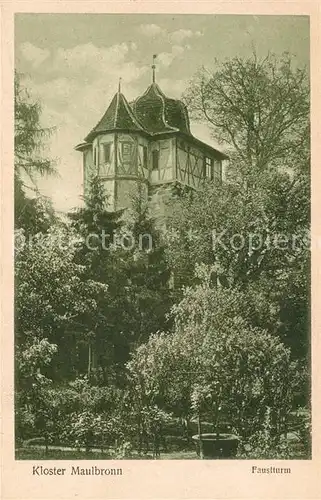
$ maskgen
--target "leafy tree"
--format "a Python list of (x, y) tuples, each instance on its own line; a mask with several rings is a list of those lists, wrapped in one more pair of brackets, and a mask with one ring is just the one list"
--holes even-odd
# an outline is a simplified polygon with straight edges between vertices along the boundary
[(29, 332), (25, 337), (24, 343), (16, 345), (15, 388), (15, 426), (17, 439), (21, 439), (32, 436), (37, 431), (41, 433), (45, 440), (46, 447), (48, 448), (48, 424), (50, 421), (50, 412), (48, 411), (47, 390), (53, 381), (45, 375), (46, 368), (51, 364), (53, 358), (57, 351), (57, 346), (48, 342), (48, 340), (41, 335), (41, 332)]
[(271, 411), (272, 433), (275, 439), (279, 439), (285, 430), (292, 406), (295, 365), (291, 362), (289, 350), (276, 338), (261, 330), (250, 326), (247, 320), (242, 317), (242, 296), (238, 290), (233, 291), (222, 288), (211, 288), (209, 274), (207, 280), (194, 288), (186, 289), (182, 301), (173, 308), (175, 323), (174, 331), (171, 335), (162, 333), (153, 335), (147, 343), (138, 348), (128, 366), (136, 396), (134, 401), (141, 402), (141, 409), (147, 404), (156, 404), (180, 416), (193, 416), (193, 411), (206, 415), (213, 423), (217, 432), (220, 428), (220, 414), (232, 424), (240, 436), (247, 439), (256, 432), (263, 429), (267, 408)]
[(195, 194), (181, 197), (171, 201), (172, 209), (167, 219), (167, 228), (164, 236), (167, 246), (168, 259), (173, 271), (176, 284), (182, 283), (189, 285), (195, 283), (194, 273), (195, 265), (203, 263), (212, 267), (212, 280), (227, 288), (240, 287), (247, 293), (248, 308), (252, 315), (252, 324), (281, 335), (283, 340), (291, 347), (294, 355), (304, 358), (308, 354), (309, 344), (309, 286), (310, 262), (308, 230), (308, 204), (306, 191), (296, 191), (289, 198), (289, 204), (284, 201), (285, 186), (290, 184), (290, 180), (284, 181), (285, 174), (274, 174), (275, 179), (266, 188), (265, 192), (255, 190), (247, 191), (234, 183), (214, 184), (206, 186)]
[(309, 156), (309, 95), (308, 74), (305, 68), (295, 68), (291, 56), (285, 53), (281, 59), (271, 54), (260, 60), (255, 53), (250, 58), (244, 59), (236, 57), (220, 64), (216, 63), (216, 69), (212, 72), (203, 68), (193, 79), (185, 96), (185, 100), (194, 117), (206, 121), (211, 127), (216, 138), (229, 146), (232, 157), (245, 166), (248, 173), (253, 175), (253, 181), (258, 173), (262, 174), (267, 168), (285, 166), (295, 169), (302, 166)]
[(16, 323), (15, 327), (17, 344), (23, 346), (27, 332), (38, 331), (44, 331), (49, 341), (58, 345), (58, 359), (54, 373), (55, 377), (66, 377), (83, 366), (83, 361), (78, 359), (75, 345), (79, 336), (86, 344), (89, 333), (88, 326), (97, 312), (97, 301), (99, 296), (107, 291), (107, 285), (85, 278), (85, 271), (82, 266), (74, 262), (75, 249), (77, 242), (77, 236), (62, 228), (53, 227), (46, 235), (39, 233), (31, 239), (24, 239), (23, 234), (17, 240), (15, 267), (16, 290), (15, 299)]
[(195, 77), (184, 97), (193, 117), (206, 122), (215, 136), (227, 146), (230, 160), (225, 173), (225, 181), (221, 184), (209, 183), (196, 193), (182, 195), (174, 200), (167, 221), (166, 241), (168, 245), (168, 259), (173, 268), (177, 284), (193, 284), (195, 263), (204, 263), (215, 267), (212, 279), (227, 287), (239, 286), (247, 291), (252, 309), (253, 325), (279, 333), (295, 355), (305, 359), (309, 351), (308, 337), (310, 256), (309, 247), (310, 214), (309, 141), (309, 94), (308, 77), (305, 68), (295, 68), (290, 56), (286, 54), (280, 59), (270, 55), (260, 61), (255, 54), (247, 59), (234, 58), (216, 66), (213, 73), (203, 68)]

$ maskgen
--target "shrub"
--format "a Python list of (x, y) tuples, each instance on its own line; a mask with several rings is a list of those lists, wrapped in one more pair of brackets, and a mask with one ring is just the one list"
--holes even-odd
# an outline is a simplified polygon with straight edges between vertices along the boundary
[(149, 401), (177, 415), (201, 415), (213, 423), (218, 433), (221, 416), (232, 424), (236, 433), (242, 438), (246, 439), (265, 429), (267, 412), (269, 412), (269, 432), (274, 441), (279, 442), (285, 429), (292, 404), (292, 388), (295, 375), (295, 366), (290, 359), (290, 351), (276, 337), (260, 329), (251, 327), (243, 318), (238, 308), (240, 291), (220, 288), (211, 288), (210, 283), (206, 282), (192, 289), (186, 289), (182, 301), (173, 309), (175, 326), (172, 334), (159, 333), (151, 337), (148, 343), (138, 348), (128, 366), (137, 399), (141, 401)]
[(236, 458), (255, 459), (287, 459), (291, 458), (291, 450), (285, 437), (281, 438), (275, 438), (273, 431), (273, 427), (270, 408), (267, 408), (264, 421), (263, 428), (255, 433), (246, 440), (242, 440), (239, 444), (238, 451)]

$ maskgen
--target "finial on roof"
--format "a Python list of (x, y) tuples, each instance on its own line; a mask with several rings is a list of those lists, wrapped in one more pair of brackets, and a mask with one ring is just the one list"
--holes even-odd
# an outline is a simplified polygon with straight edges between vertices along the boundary
[(119, 80), (118, 89), (118, 93), (121, 93), (121, 83), (122, 79), (120, 76)]
[(152, 73), (152, 79), (153, 83), (155, 83), (156, 77), (156, 68), (155, 61), (157, 57), (157, 56), (155, 53), (153, 56)]

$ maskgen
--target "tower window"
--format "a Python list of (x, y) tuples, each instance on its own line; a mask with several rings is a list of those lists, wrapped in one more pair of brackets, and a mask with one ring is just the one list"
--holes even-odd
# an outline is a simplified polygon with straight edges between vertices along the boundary
[(147, 146), (139, 144), (139, 161), (142, 167), (146, 169), (148, 168), (148, 151)]
[(214, 163), (214, 180), (221, 181), (222, 177), (222, 162), (218, 160), (217, 159)]
[(131, 156), (132, 150), (132, 144), (128, 142), (123, 142), (122, 145), (122, 151), (123, 161), (129, 161)]
[(158, 150), (154, 150), (152, 153), (152, 170), (158, 170), (159, 168), (159, 152)]
[(103, 157), (103, 162), (106, 163), (110, 162), (111, 158), (111, 143), (105, 143), (102, 145)]
[(143, 167), (146, 168), (147, 168), (147, 160), (148, 162), (147, 155), (147, 146), (143, 146)]
[(213, 161), (211, 158), (207, 157), (205, 157), (205, 171), (204, 173), (206, 178), (212, 180), (213, 178)]

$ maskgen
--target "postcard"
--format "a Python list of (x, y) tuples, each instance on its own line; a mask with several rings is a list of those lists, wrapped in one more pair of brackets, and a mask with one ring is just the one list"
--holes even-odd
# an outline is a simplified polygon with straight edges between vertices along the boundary
[(1, 232), (2, 348), (2, 499), (42, 499), (313, 499), (321, 498), (320, 471), (320, 261), (320, 113), (320, 14), (317, 2), (118, 1), (97, 2), (1, 2), (2, 106)]

